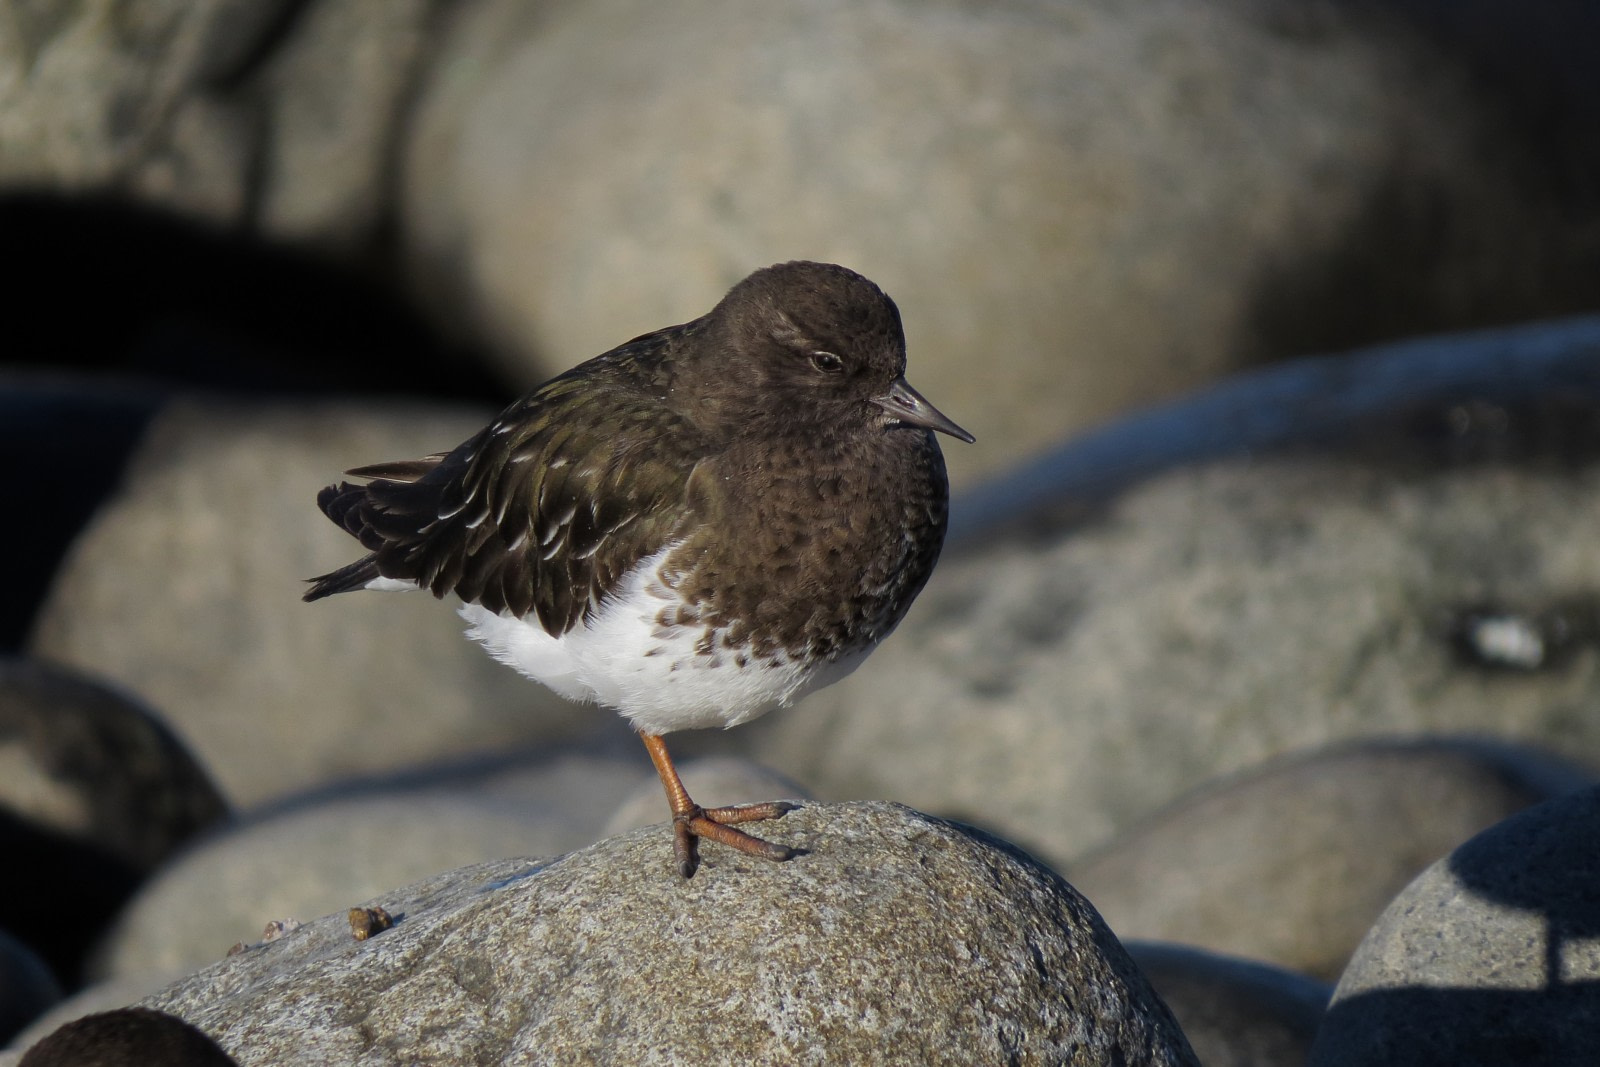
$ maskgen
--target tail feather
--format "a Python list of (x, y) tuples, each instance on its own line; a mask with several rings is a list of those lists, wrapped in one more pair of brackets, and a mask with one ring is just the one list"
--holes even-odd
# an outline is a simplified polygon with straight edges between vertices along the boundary
[[(302, 598), (310, 602), (334, 594), (365, 588), (374, 580), (386, 577), (405, 583), (417, 578), (415, 563), (392, 543), (406, 538), (438, 514), (439, 485), (422, 479), (449, 455), (441, 453), (421, 459), (376, 464), (347, 471), (350, 476), (371, 479), (369, 483), (338, 482), (324, 487), (317, 495), (318, 506), (330, 520), (358, 540), (369, 554), (355, 562), (315, 578)], [(379, 562), (380, 552), (383, 557), (382, 571)]]
[(328, 573), (309, 580), (313, 587), (303, 595), (303, 601), (311, 602), (333, 594), (363, 589), (370, 582), (380, 576), (375, 556), (369, 555), (355, 562)]

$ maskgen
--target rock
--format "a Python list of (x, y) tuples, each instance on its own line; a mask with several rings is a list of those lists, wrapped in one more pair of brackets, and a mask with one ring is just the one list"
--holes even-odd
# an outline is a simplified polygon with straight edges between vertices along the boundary
[(701, 871), (689, 882), (677, 877), (660, 827), (640, 830), (550, 863), (505, 860), (449, 873), (377, 899), (402, 921), (369, 941), (353, 941), (343, 914), (316, 921), (272, 944), (227, 959), (147, 1000), (144, 1005), (177, 1014), (213, 1036), (242, 1063), (589, 1062), (649, 1065), (682, 1062), (1073, 1063), (1196, 1064), (1170, 1015), (1086, 902), (1052, 873), (998, 841), (890, 804), (806, 806), (783, 819), (781, 837), (809, 851), (788, 864), (771, 864), (710, 846)]
[(1534, 807), (1487, 829), (1426, 870), (1394, 900), (1364, 940), (1341, 979), (1309, 1061), (1315, 1067), (1409, 1064), (1447, 1064), (1474, 1067), (1512, 1063), (1539, 1067), (1597, 1062), (1600, 1054), (1600, 858), (1593, 845), (1600, 836), (1600, 789), (1592, 789)]
[[(1547, 244), (1529, 240), (1532, 209), (1500, 171), (1471, 164), (1506, 137), (1441, 55), (1345, 7), (1247, 3), (1121, 7), (1100, 3), (835, 1), (774, 9), (719, 0), (673, 4), (604, 0), (546, 10), (502, 0), (480, 4), (440, 47), (405, 154), (403, 225), (423, 292), (489, 336), (529, 383), (648, 330), (699, 315), (749, 270), (792, 257), (841, 261), (881, 283), (905, 312), (915, 384), (977, 435), (981, 447), (952, 452), (958, 482), (1113, 414), (1185, 390), (1245, 361), (1485, 320), (1509, 289), (1485, 283), (1481, 246), (1517, 246), (1517, 274), (1557, 255), (1571, 228), (1539, 225)], [(1517, 316), (1549, 306), (1522, 288)], [(1540, 271), (1580, 305), (1560, 270)]]
[[(174, 115), (215, 69), (214, 47), (230, 38), (255, 38), (283, 4), (232, 0), (153, 0), (128, 9), (105, 2), (18, 7), (5, 14), (6, 32), (0, 34), (0, 112), (7, 117), (0, 129), (0, 181), (7, 185), (54, 185), (77, 189), (106, 187), (128, 179), (138, 171)], [(227, 138), (207, 137), (203, 160), (206, 171), (223, 170), (228, 180), (205, 182), (207, 207), (228, 215), (243, 207), (247, 154)]]
[(1178, 1021), (1200, 1061), (1208, 1067), (1302, 1067), (1332, 990), (1326, 983), (1263, 963), (1215, 954), (1185, 945), (1126, 941), (1125, 947)]
[(601, 820), (648, 770), (638, 763), (576, 755), (464, 770), (427, 779), (315, 795), (254, 816), (196, 848), (153, 878), (125, 910), (97, 953), (99, 975), (194, 970), (222, 957), (233, 943), (257, 941), (270, 920), (305, 920), (346, 909), (385, 890), (464, 865), (514, 855), (555, 856), (598, 839)]
[(1468, 741), (1357, 742), (1284, 758), (1188, 794), (1069, 869), (1074, 885), (1090, 899), (1119, 937), (1174, 941), (1250, 958), (1334, 981), (1374, 920), (1416, 874), (1473, 834), (1534, 803), (1587, 785), (1593, 778), (1537, 752)]
[[(747, 760), (715, 757), (685, 761), (677, 765), (680, 775), (691, 797), (708, 807), (761, 802), (769, 800), (802, 800), (811, 798), (804, 788), (786, 777)], [(634, 789), (606, 822), (603, 835), (610, 836), (635, 828), (670, 821), (670, 814), (658, 776), (651, 774)]]
[(324, 0), (301, 4), (280, 0), (207, 0), (190, 4), (153, 0), (125, 10), (103, 1), (9, 12), (0, 37), (0, 145), (0, 184), (116, 193), (239, 229), (252, 225), (273, 236), (351, 252), (370, 247), (393, 208), (389, 169), (436, 8), (435, 0)]
[(149, 711), (129, 697), (67, 671), (23, 659), (0, 659), (0, 852), (10, 870), (27, 872), (27, 876), (7, 878), (0, 887), (0, 925), (24, 935), (66, 984), (76, 984), (86, 952), (148, 872), (190, 839), (225, 816), (225, 806), (213, 784), (175, 736)]
[(421, 593), (360, 593), (304, 605), (302, 579), (350, 561), (361, 549), (315, 506), (315, 492), (349, 466), (451, 448), (481, 427), (488, 414), (411, 406), (369, 407), (340, 403), (256, 405), (215, 401), (176, 402), (157, 417), (117, 499), (108, 503), (69, 554), (36, 626), (30, 649), (38, 656), (96, 672), (156, 704), (192, 745), (231, 801), (244, 806), (342, 778), (499, 747), (599, 736), (632, 748), (626, 727), (612, 713), (572, 707), (493, 661), (465, 637), (451, 607)]
[(393, 159), (409, 113), (409, 98), (422, 65), (439, 0), (320, 0), (305, 5), (287, 37), (263, 67), (259, 77), (270, 141), (262, 157), (260, 227), (278, 239), (313, 242), (348, 253), (368, 249), (394, 211)]
[(154, 868), (186, 841), (226, 816), (226, 805), (201, 766), (156, 715), (130, 697), (67, 670), (23, 659), (0, 659), (0, 793), (0, 807), (43, 828), (79, 840), (142, 873)]
[(124, 1008), (75, 1020), (42, 1039), (23, 1056), (18, 1067), (146, 1067), (159, 1063), (171, 1067), (230, 1067), (236, 1062), (205, 1034), (177, 1017), (143, 1008)]
[[(1411, 469), (1331, 456), (1282, 455), (1222, 460), (1168, 472), (1129, 489), (1080, 525), (979, 541), (946, 556), (898, 632), (851, 678), (729, 736), (725, 751), (753, 753), (827, 797), (885, 796), (985, 825), (1063, 867), (1192, 788), (1283, 754), (1359, 737), (1476, 734), (1547, 747), (1578, 763), (1600, 764), (1600, 719), (1572, 711), (1600, 701), (1594, 589), (1600, 588), (1600, 558), (1585, 548), (1600, 522), (1600, 461), (1517, 466), (1495, 463)], [(1529, 669), (1498, 669), (1460, 652), (1456, 625), (1489, 604), (1537, 629), (1552, 622), (1549, 653)]]
[(4, 930), (0, 930), (0, 1043), (6, 1042), (62, 998), (61, 990), (49, 968), (35, 953)]

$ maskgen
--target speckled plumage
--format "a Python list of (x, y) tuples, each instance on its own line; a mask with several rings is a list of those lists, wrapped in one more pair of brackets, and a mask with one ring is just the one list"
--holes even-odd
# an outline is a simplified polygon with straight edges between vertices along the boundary
[(368, 556), (315, 580), (306, 600), (360, 588), (418, 587), (461, 598), (474, 634), (498, 657), (571, 698), (599, 700), (626, 715), (643, 734), (744, 721), (846, 673), (895, 627), (933, 568), (945, 530), (948, 485), (934, 430), (971, 440), (904, 383), (905, 348), (898, 310), (874, 284), (840, 266), (792, 262), (757, 272), (739, 284), (707, 316), (634, 339), (553, 379), (510, 406), (480, 433), (447, 454), (353, 469), (366, 483), (342, 482), (322, 490), (318, 505), (368, 550)]

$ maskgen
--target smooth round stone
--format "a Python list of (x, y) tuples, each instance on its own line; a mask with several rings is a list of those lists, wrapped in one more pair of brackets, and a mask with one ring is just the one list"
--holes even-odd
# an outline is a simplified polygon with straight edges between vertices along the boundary
[[(403, 228), (422, 294), (493, 343), (529, 384), (638, 334), (702, 314), (749, 270), (797, 257), (842, 262), (883, 285), (905, 314), (914, 384), (979, 438), (978, 448), (948, 450), (958, 482), (1138, 404), (1173, 395), (1252, 359), (1352, 343), (1380, 305), (1421, 329), (1464, 313), (1453, 297), (1464, 286), (1492, 305), (1510, 290), (1481, 284), (1486, 257), (1463, 256), (1437, 229), (1471, 217), (1463, 245), (1523, 243), (1532, 220), (1521, 194), (1477, 163), (1489, 116), (1440, 57), (1403, 34), (1335, 7), (1246, 3), (1113, 5), (1102, 2), (832, 0), (774, 7), (727, 0), (600, 0), (532, 9), (518, 0), (483, 2), (454, 24), (417, 96), (417, 120), (403, 151)], [(1438, 201), (1427, 229), (1389, 203), (1414, 195)]]
[(25, 938), (69, 988), (77, 983), (87, 952), (148, 873), (187, 842), (225, 817), (227, 809), (214, 783), (181, 741), (157, 716), (131, 696), (75, 673), (32, 660), (0, 658), (0, 851), (9, 870), (28, 873), (0, 881), (0, 925)]
[(1123, 944), (1177, 1020), (1202, 1063), (1209, 1067), (1286, 1067), (1303, 1064), (1332, 992), (1331, 986), (1307, 976), (1259, 962), (1212, 953), (1186, 945), (1131, 940)]
[(1427, 869), (1391, 903), (1364, 940), (1342, 976), (1308, 1062), (1314, 1067), (1375, 1067), (1399, 1063), (1486, 1067), (1508, 1064), (1549, 1067), (1600, 1062), (1600, 850), (1600, 787), (1533, 807), (1484, 831)]
[(404, 919), (364, 942), (353, 940), (344, 916), (329, 917), (214, 965), (144, 1002), (207, 1030), (244, 1065), (298, 1062), (313, 1048), (317, 1063), (550, 1062), (793, 1064), (799, 1062), (935, 1064), (1084, 1062), (1196, 1067), (1197, 1062), (1168, 1011), (1086, 902), (1056, 876), (1002, 842), (897, 806), (879, 803), (806, 807), (785, 817), (783, 837), (806, 853), (781, 865), (707, 845), (699, 873), (685, 882), (652, 826), (546, 864), (509, 860), (463, 869), (382, 896), (373, 902)]
[(235, 1061), (204, 1033), (175, 1016), (142, 1008), (123, 1008), (80, 1018), (45, 1036), (22, 1056), (19, 1067), (143, 1067), (159, 1064), (169, 1067), (235, 1067)]
[(206, 771), (159, 716), (127, 694), (78, 673), (33, 660), (0, 658), (0, 808), (41, 828), (100, 850), (141, 873), (155, 867), (186, 841), (226, 816), (226, 805)]
[[(973, 541), (946, 555), (897, 632), (852, 676), (796, 705), (724, 736), (722, 752), (755, 756), (829, 798), (885, 796), (989, 827), (1064, 868), (1195, 788), (1282, 755), (1375, 736), (1477, 735), (1548, 748), (1577, 763), (1600, 765), (1600, 717), (1575, 712), (1600, 703), (1600, 658), (1585, 620), (1594, 617), (1600, 570), (1591, 532), (1600, 528), (1600, 462), (1492, 464), (1417, 469), (1302, 454), (1223, 459), (1167, 471), (1126, 489), (1082, 522)], [(1532, 668), (1496, 669), (1462, 653), (1455, 623), (1488, 603), (1563, 638)]]
[(1375, 919), (1416, 874), (1470, 836), (1528, 806), (1592, 783), (1593, 776), (1542, 751), (1473, 741), (1358, 742), (1285, 757), (1181, 797), (1160, 813), (1120, 834), (1108, 847), (1071, 865), (1068, 873), (1120, 937), (1182, 942), (1334, 980)]
[[(11, 1053), (19, 1058), (22, 1052), (62, 1026), (84, 1016), (132, 1006), (138, 1001), (164, 989), (186, 975), (187, 971), (166, 971), (125, 975), (89, 985), (67, 997), (40, 1015), (14, 1038), (10, 1046)], [(13, 1067), (1, 1057), (0, 1067)]]
[[(631, 761), (575, 755), (398, 784), (330, 791), (255, 816), (204, 843), (158, 873), (127, 907), (97, 953), (101, 975), (197, 968), (222, 957), (234, 943), (260, 941), (265, 924), (277, 920), (305, 921), (346, 910), (387, 890), (458, 866), (509, 856), (553, 856), (589, 844), (601, 836), (601, 821), (646, 772)], [(659, 838), (663, 857), (671, 852), (670, 834)]]

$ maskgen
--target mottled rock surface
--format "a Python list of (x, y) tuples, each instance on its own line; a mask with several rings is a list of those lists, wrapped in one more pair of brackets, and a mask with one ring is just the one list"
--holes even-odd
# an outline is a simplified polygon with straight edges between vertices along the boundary
[(359, 1064), (592, 1062), (642, 1065), (692, 1062), (956, 1064), (1197, 1064), (1169, 1014), (1089, 906), (1056, 876), (999, 842), (894, 805), (806, 806), (767, 828), (769, 836), (809, 850), (788, 864), (771, 864), (708, 845), (700, 873), (686, 882), (673, 871), (670, 842), (660, 828), (645, 828), (549, 863), (503, 861), (457, 871), (377, 898), (401, 922), (368, 941), (352, 941), (344, 915), (331, 916), (208, 968), (144, 1002), (185, 1018), (216, 1038), (242, 1064)]

